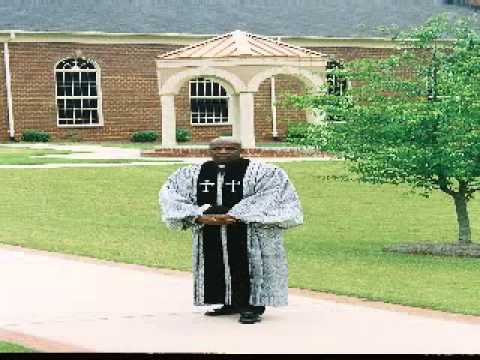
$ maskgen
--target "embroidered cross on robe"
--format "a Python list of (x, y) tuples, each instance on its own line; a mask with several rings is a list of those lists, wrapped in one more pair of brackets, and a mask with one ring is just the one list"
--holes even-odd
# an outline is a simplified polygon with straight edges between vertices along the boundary
[[(247, 296), (241, 291), (236, 291), (235, 278), (237, 273), (233, 269), (239, 269), (240, 274), (249, 273), (249, 304), (257, 306), (283, 306), (288, 304), (288, 269), (285, 249), (283, 243), (283, 231), (303, 223), (303, 215), (298, 196), (285, 171), (277, 166), (252, 158), (249, 162), (242, 160), (235, 169), (242, 169), (237, 171), (227, 167), (223, 176), (211, 162), (181, 167), (170, 176), (159, 192), (159, 200), (162, 211), (162, 219), (170, 229), (192, 229), (192, 268), (194, 284), (193, 291), (194, 305), (201, 306), (217, 302), (221, 304), (230, 304), (237, 297)], [(203, 215), (208, 203), (212, 206), (205, 212), (216, 213), (226, 213), (241, 221), (234, 226), (210, 227), (193, 222), (194, 217)], [(233, 252), (244, 255), (232, 257)], [(236, 259), (239, 264), (233, 264), (232, 259)], [(234, 251), (232, 246), (239, 246)], [(198, 185), (202, 183), (215, 185)], [(218, 182), (223, 183), (219, 188)]]
[[(204, 300), (206, 304), (215, 304), (224, 303), (239, 307), (248, 305), (250, 284), (247, 248), (247, 232), (245, 223), (240, 222), (230, 225), (205, 225), (203, 229), (204, 279)], [(202, 165), (197, 182), (197, 206), (211, 204), (204, 214), (225, 214), (243, 198), (242, 186), (243, 178), (249, 162), (247, 159), (239, 159), (220, 167), (213, 161), (206, 162)], [(208, 191), (203, 191), (206, 183), (211, 183), (217, 185), (209, 187)]]

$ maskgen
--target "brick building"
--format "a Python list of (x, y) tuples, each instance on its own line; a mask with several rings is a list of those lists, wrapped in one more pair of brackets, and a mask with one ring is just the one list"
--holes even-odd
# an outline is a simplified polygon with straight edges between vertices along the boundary
[[(0, 142), (12, 138), (19, 139), (24, 129), (37, 129), (47, 131), (55, 139), (104, 140), (127, 140), (134, 131), (154, 130), (162, 134), (162, 107), (157, 64), (159, 57), (195, 43), (202, 42), (217, 36), (191, 33), (218, 34), (239, 28), (270, 37), (274, 41), (317, 52), (330, 58), (346, 61), (356, 58), (385, 56), (395, 51), (396, 45), (394, 41), (376, 36), (370, 32), (358, 33), (360, 21), (356, 17), (381, 21), (377, 25), (393, 23), (386, 15), (394, 10), (402, 28), (421, 23), (430, 16), (445, 10), (464, 13), (472, 10), (435, 0), (427, 1), (422, 5), (406, 0), (397, 9), (394, 0), (365, 1), (363, 13), (357, 14), (328, 0), (330, 12), (323, 11), (318, 1), (284, 0), (285, 6), (272, 7), (268, 0), (264, 2), (244, 1), (188, 0), (180, 12), (177, 2), (168, 0), (120, 1), (107, 0), (83, 1), (84, 9), (67, 7), (68, 1), (20, 0), (12, 3), (23, 7), (23, 18), (14, 7), (2, 12), (0, 20), (0, 38), (3, 44), (0, 66)], [(190, 130), (194, 142), (202, 142), (223, 134), (231, 134), (233, 114), (230, 107), (228, 90), (213, 78), (199, 73), (186, 81), (174, 96), (176, 127)], [(297, 73), (277, 73), (261, 82), (253, 97), (253, 132), (257, 143), (285, 136), (288, 123), (308, 120), (310, 114), (283, 106), (271, 99), (279, 100), (287, 93), (302, 93), (308, 84)], [(333, 29), (335, 21), (342, 18), (346, 20), (340, 30)], [(209, 21), (208, 12), (219, 15), (221, 10), (223, 15)], [(172, 12), (182, 16), (184, 21), (172, 20)], [(330, 17), (332, 8), (338, 12), (335, 20)], [(187, 58), (183, 58), (186, 68), (192, 67)], [(210, 93), (196, 93), (202, 87)], [(190, 12), (196, 12), (198, 20), (192, 18)], [(275, 23), (279, 18), (284, 20), (283, 25)], [(368, 29), (376, 24), (367, 21)], [(88, 13), (89, 6), (98, 10)], [(272, 19), (265, 23), (267, 14)]]

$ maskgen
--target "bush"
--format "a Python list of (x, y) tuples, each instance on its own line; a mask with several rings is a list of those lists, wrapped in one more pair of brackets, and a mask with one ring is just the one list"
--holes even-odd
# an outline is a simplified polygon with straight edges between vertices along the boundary
[(288, 125), (286, 140), (289, 143), (302, 146), (313, 147), (320, 150), (329, 151), (332, 140), (337, 140), (331, 134), (339, 132), (341, 124), (326, 123), (317, 125), (308, 123), (295, 123)]
[(294, 142), (306, 138), (308, 130), (308, 123), (295, 123), (291, 124), (288, 124), (286, 139), (289, 142)]
[(134, 132), (131, 136), (131, 141), (134, 142), (155, 142), (158, 137), (158, 133), (155, 131), (136, 131), (138, 132)]
[(22, 141), (31, 142), (48, 142), (50, 139), (50, 134), (47, 133), (39, 130), (29, 129), (27, 129), (22, 132), (22, 136), (21, 139)]
[(185, 142), (190, 140), (191, 138), (191, 134), (188, 130), (180, 128), (176, 129), (176, 140), (179, 142)]

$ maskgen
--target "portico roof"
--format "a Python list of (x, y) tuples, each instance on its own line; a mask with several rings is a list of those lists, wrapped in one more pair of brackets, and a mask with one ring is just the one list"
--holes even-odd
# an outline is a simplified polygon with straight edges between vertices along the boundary
[[(324, 54), (278, 41), (270, 38), (238, 30), (173, 51), (159, 55), (156, 61), (162, 119), (162, 147), (171, 147), (176, 145), (175, 97), (179, 92), (185, 82), (193, 78), (204, 77), (217, 82), (224, 87), (229, 96), (228, 103), (228, 124), (232, 126), (232, 136), (241, 142), (243, 148), (255, 148), (254, 103), (254, 95), (259, 89), (262, 82), (269, 78), (273, 81), (273, 77), (280, 74), (292, 75), (298, 78), (313, 92), (321, 91), (321, 86), (326, 82), (326, 68), (328, 57)], [(315, 120), (312, 114), (307, 114), (307, 121)]]
[(162, 59), (188, 59), (211, 58), (242, 57), (257, 57), (308, 58), (326, 58), (326, 55), (304, 48), (295, 46), (263, 36), (253, 34), (238, 30), (220, 36), (157, 56)]

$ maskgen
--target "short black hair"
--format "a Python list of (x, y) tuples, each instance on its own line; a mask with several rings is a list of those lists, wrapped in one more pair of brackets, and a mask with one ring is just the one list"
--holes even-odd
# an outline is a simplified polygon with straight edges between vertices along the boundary
[(232, 137), (221, 136), (214, 139), (209, 143), (210, 147), (218, 143), (229, 143), (237, 145), (240, 147), (241, 147), (241, 142), (236, 139)]

